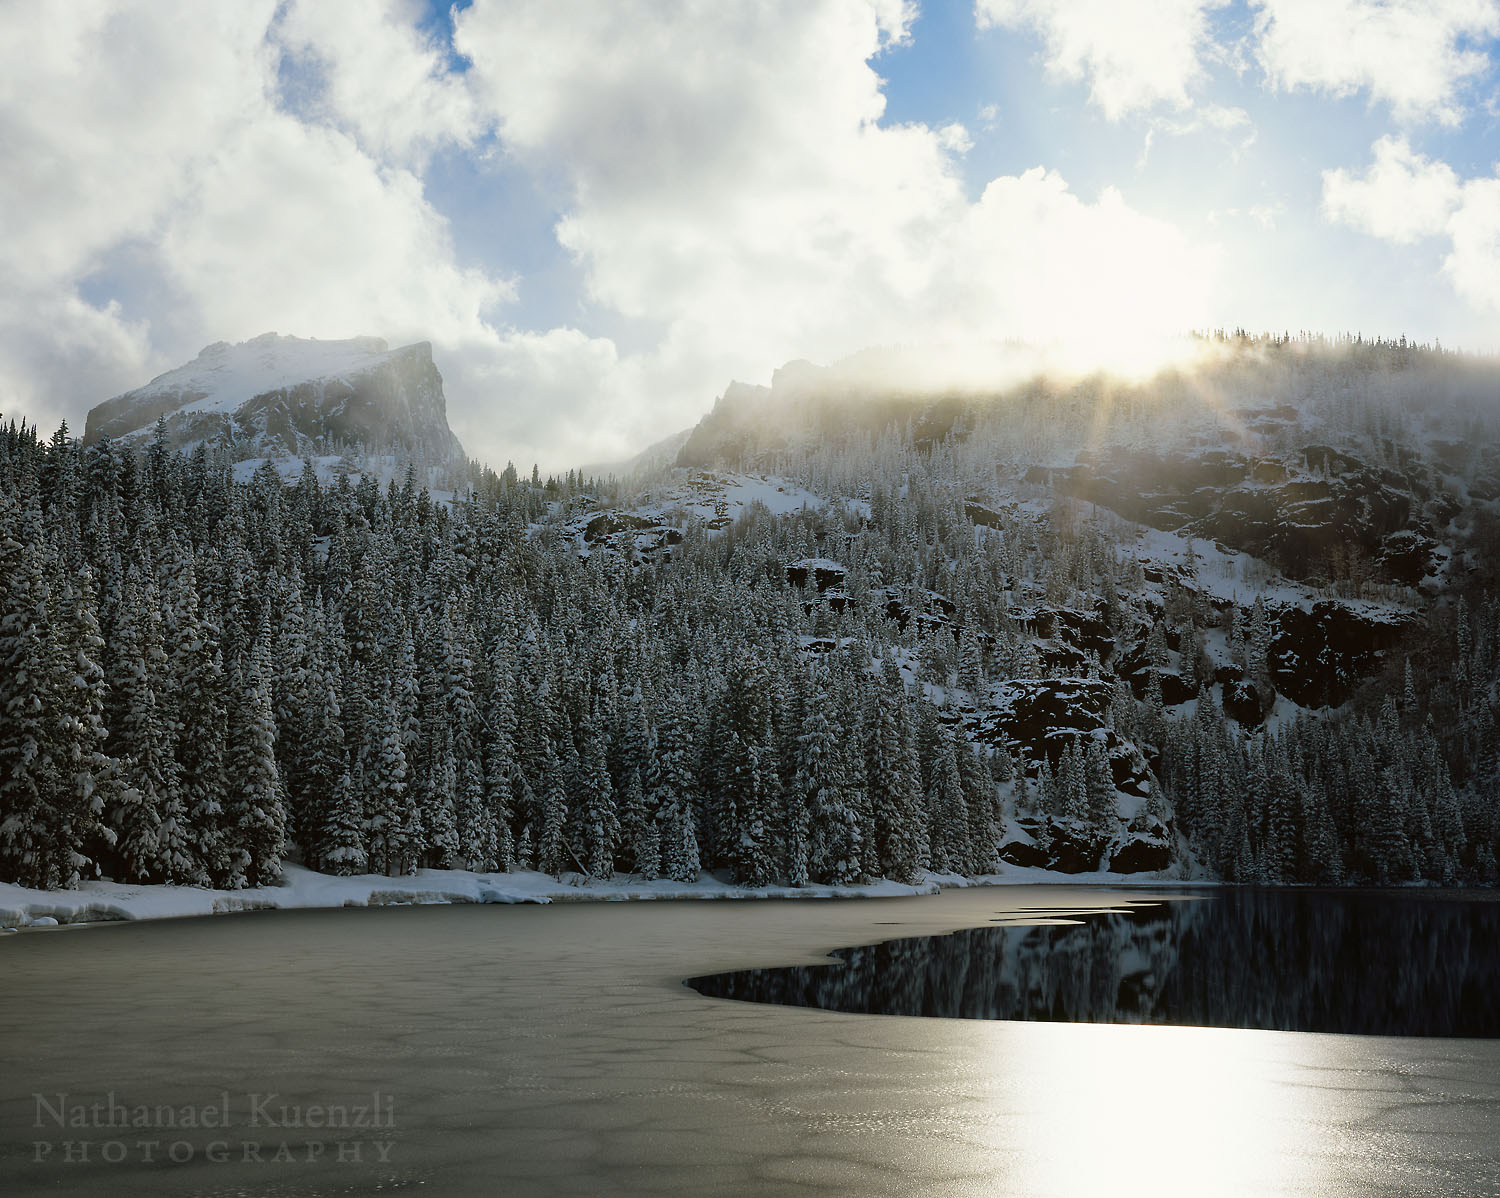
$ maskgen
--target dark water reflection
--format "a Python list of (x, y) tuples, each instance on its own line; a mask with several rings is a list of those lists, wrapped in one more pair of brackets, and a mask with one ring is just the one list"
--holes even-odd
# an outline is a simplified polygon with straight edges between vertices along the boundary
[(995, 926), (836, 951), (842, 964), (743, 971), (690, 979), (687, 984), (707, 996), (865, 1013), (980, 1019), (1099, 1023), (1141, 1023), (1409, 1036), (1500, 1037), (1500, 901), (1418, 893), (1231, 890), (1201, 901), (1165, 902), (1081, 917), (1082, 923), (1062, 926)]

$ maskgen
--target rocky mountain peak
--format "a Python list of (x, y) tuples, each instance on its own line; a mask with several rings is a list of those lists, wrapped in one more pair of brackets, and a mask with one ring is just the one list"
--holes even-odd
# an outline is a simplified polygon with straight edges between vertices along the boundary
[(194, 360), (156, 377), (145, 385), (96, 405), (88, 415), (84, 439), (91, 442), (103, 436), (127, 440), (149, 437), (163, 416), (173, 444), (182, 448), (202, 441), (233, 442), (249, 456), (300, 455), (336, 443), (398, 448), (418, 458), (440, 463), (461, 459), (464, 451), (448, 426), (442, 378), (433, 361), (430, 342), (418, 342), (393, 349), (377, 336), (321, 341), (270, 332), (240, 343), (216, 342), (205, 347)]

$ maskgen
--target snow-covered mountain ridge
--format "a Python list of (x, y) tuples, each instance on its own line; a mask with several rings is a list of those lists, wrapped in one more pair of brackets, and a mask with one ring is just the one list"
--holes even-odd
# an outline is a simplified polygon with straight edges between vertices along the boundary
[(419, 460), (445, 463), (462, 460), (463, 449), (448, 426), (441, 376), (433, 362), (430, 343), (420, 342), (393, 349), (377, 337), (325, 341), (268, 333), (237, 345), (219, 341), (201, 351), (197, 358), (90, 410), (84, 440), (90, 444), (101, 436), (130, 440), (152, 436), (158, 419), (164, 417), (172, 444), (181, 448), (200, 442), (234, 442), (243, 456), (297, 457), (336, 445), (362, 444), (371, 449), (396, 448)]

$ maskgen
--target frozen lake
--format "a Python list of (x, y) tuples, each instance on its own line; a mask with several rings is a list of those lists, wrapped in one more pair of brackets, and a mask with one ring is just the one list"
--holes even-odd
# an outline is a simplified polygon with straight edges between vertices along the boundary
[[(682, 980), (727, 971), (825, 963), (832, 948), (943, 934), (1044, 908), (1047, 916), (1150, 900), (1145, 894), (1050, 886), (948, 892), (937, 898), (856, 901), (631, 903), (288, 912), (23, 933), (0, 940), (0, 1194), (297, 1195), (352, 1193), (601, 1194), (1500, 1194), (1500, 1040), (898, 1017), (705, 998)], [(373, 1126), (348, 1126), (362, 1107)]]

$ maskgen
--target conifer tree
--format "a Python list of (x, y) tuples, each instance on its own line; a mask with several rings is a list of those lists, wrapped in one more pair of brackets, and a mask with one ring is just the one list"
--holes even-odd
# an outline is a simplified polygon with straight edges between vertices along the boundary
[(430, 757), (430, 773), (422, 796), (423, 800), (419, 819), (413, 822), (410, 838), (414, 846), (420, 846), (413, 855), (435, 868), (452, 868), (460, 855), (458, 809), (460, 802), (458, 766), (455, 756), (451, 729), (444, 724), (438, 734), (436, 751)]
[(482, 775), (475, 761), (471, 759), (464, 762), (458, 781), (459, 804), (457, 814), (458, 856), (462, 859), (465, 868), (480, 872), (491, 872), (501, 868), (498, 837), (493, 808), (487, 800)]
[(675, 881), (688, 882), (697, 881), (700, 863), (694, 807), (695, 784), (689, 755), (691, 743), (688, 719), (679, 696), (669, 695), (663, 709), (654, 758), (650, 802), (657, 812), (656, 820), (661, 832), (661, 865), (663, 876)]
[(232, 784), (226, 811), (230, 845), (226, 884), (231, 888), (266, 885), (278, 879), (287, 838), (285, 813), (274, 749), (275, 731), (269, 681), (267, 640), (259, 639), (241, 676), (232, 690), (240, 699), (230, 710), (227, 753)]
[(21, 520), (8, 502), (0, 508), (0, 861), (10, 878), (32, 887), (64, 882), (73, 875), (70, 846), (56, 844), (67, 823), (67, 815), (58, 809), (60, 748), (49, 710), (60, 685), (52, 670), (58, 658), (51, 640), (51, 606), (40, 510), (33, 505)]
[(364, 771), (365, 803), (363, 821), (367, 863), (371, 872), (389, 874), (403, 872), (407, 846), (405, 837), (407, 804), (408, 768), (402, 741), (399, 710), (388, 691), (379, 703), (376, 721), (371, 730), (373, 738), (368, 764)]
[[(616, 857), (627, 872), (640, 872), (639, 854), (648, 824), (655, 828), (654, 813), (648, 811), (645, 791), (640, 768), (630, 767), (625, 786), (619, 801), (619, 845)], [(659, 869), (660, 840), (657, 832), (657, 868)]]
[(923, 836), (919, 768), (904, 702), (905, 689), (895, 660), (885, 657), (880, 682), (870, 690), (866, 718), (866, 783), (874, 816), (878, 872), (885, 877), (908, 883), (914, 882), (921, 857)]
[(1089, 830), (1096, 835), (1111, 835), (1118, 829), (1118, 822), (1114, 782), (1109, 758), (1102, 740), (1091, 736), (1084, 754), (1084, 778), (1086, 793), (1086, 820)]
[(149, 587), (137, 561), (129, 567), (114, 620), (113, 659), (109, 664), (111, 748), (121, 764), (121, 783), (111, 817), (117, 833), (116, 851), (124, 878), (140, 881), (165, 881), (186, 855), (185, 832), (176, 817), (176, 802), (169, 811), (169, 789), (175, 769), (166, 740), (166, 729), (156, 696), (162, 656), (154, 587)]
[(324, 833), (337, 824), (332, 815), (335, 791), (347, 776), (346, 751), (338, 686), (323, 662), (315, 657), (308, 674), (306, 715), (303, 722), (307, 740), (302, 751), (301, 793), (292, 802), (293, 826), (307, 861), (317, 861), (325, 856)]
[(957, 749), (950, 733), (943, 736), (943, 747), (937, 764), (933, 790), (929, 793), (931, 837), (931, 868), (938, 872), (964, 873), (968, 867), (968, 835), (969, 817), (959, 771)]
[(568, 745), (568, 763), (554, 765), (545, 771), (546, 783), (541, 799), (541, 819), (535, 843), (536, 866), (539, 870), (559, 876), (570, 867), (577, 868), (566, 840), (566, 829), (569, 811), (569, 803), (566, 782), (569, 778), (576, 778), (578, 773), (578, 756), (575, 748)]
[(857, 813), (848, 800), (848, 784), (843, 772), (843, 762), (826, 712), (827, 696), (821, 685), (815, 685), (805, 710), (803, 726), (799, 736), (793, 790), (807, 813), (809, 873), (813, 881), (847, 885), (859, 877), (861, 848)]
[(635, 857), (635, 872), (644, 880), (651, 881), (659, 877), (661, 872), (661, 837), (659, 828), (654, 820), (648, 820), (641, 827), (636, 840)]
[(318, 840), (320, 851), (318, 861), (320, 868), (337, 875), (353, 875), (365, 873), (368, 868), (365, 827), (365, 806), (362, 799), (364, 780), (363, 767), (356, 765), (353, 773), (345, 772), (341, 774), (330, 795)]
[(593, 719), (586, 723), (584, 731), (584, 749), (580, 759), (577, 796), (584, 862), (591, 877), (607, 878), (613, 875), (615, 850), (620, 831), (613, 785), (607, 768), (605, 744), (602, 731)]

